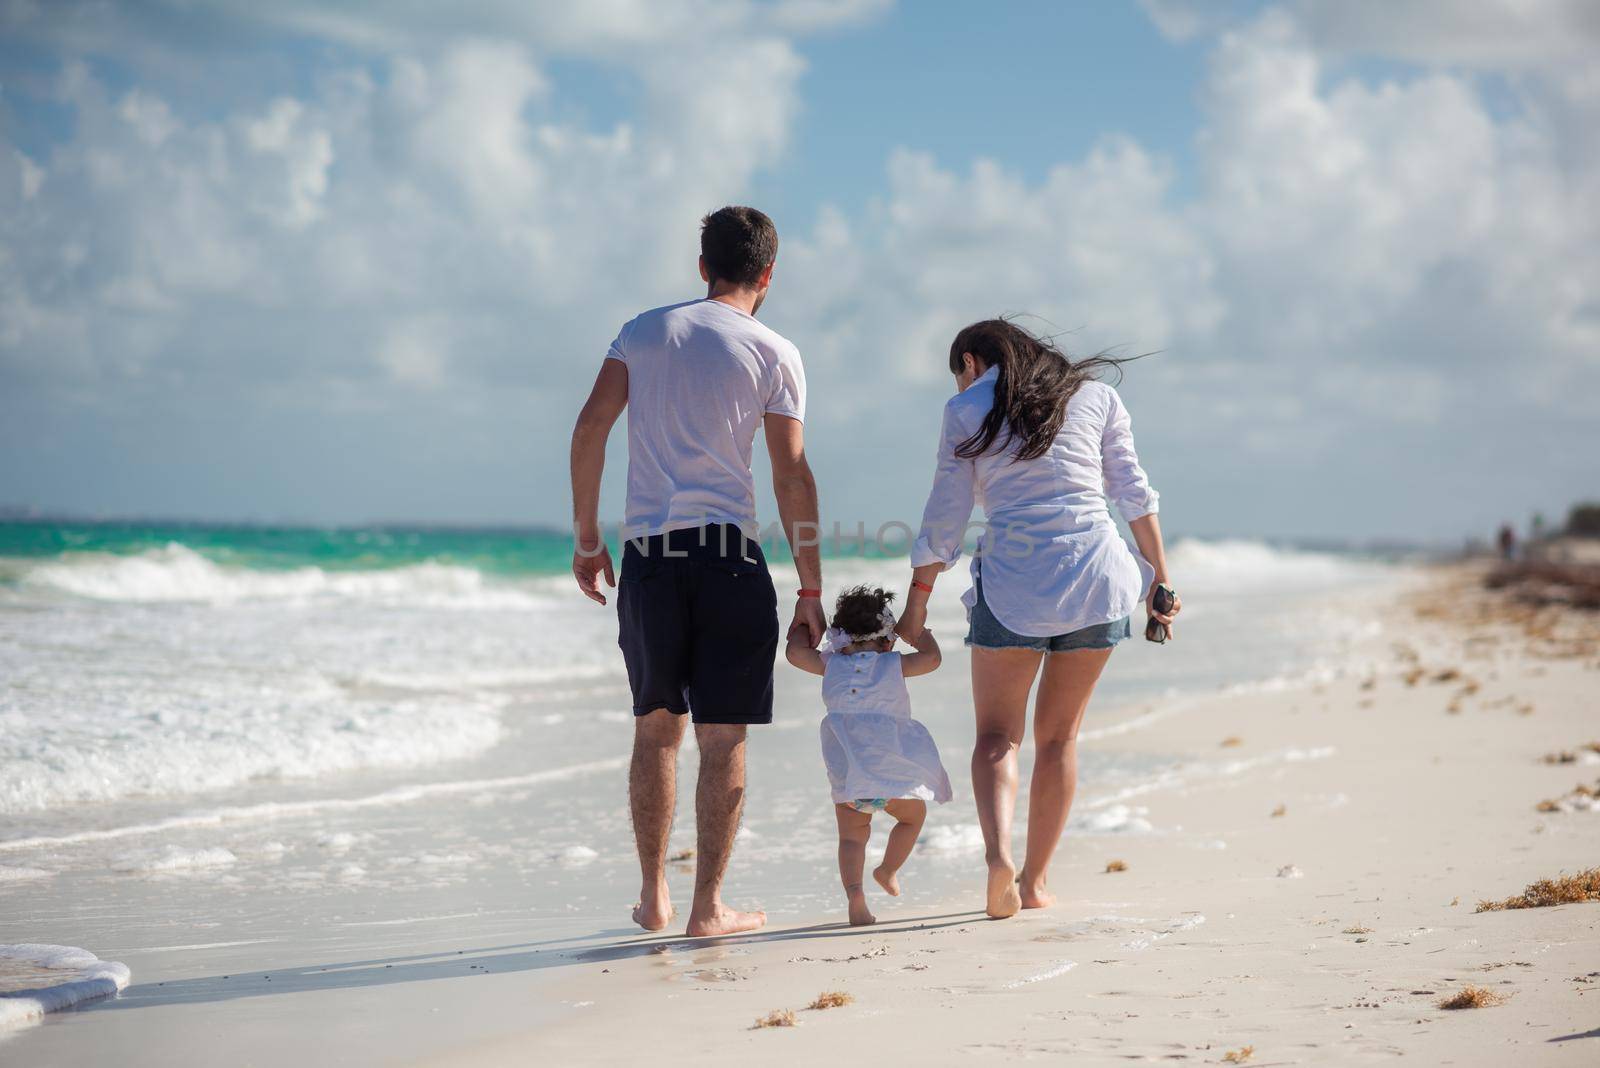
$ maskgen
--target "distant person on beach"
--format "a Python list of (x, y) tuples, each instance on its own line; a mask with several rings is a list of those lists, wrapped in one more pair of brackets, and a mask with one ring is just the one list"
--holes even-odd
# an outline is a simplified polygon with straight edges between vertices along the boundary
[(1503, 560), (1510, 561), (1515, 556), (1516, 544), (1516, 534), (1511, 524), (1505, 523), (1500, 526), (1497, 537), (1497, 545), (1499, 554)]
[(882, 861), (873, 872), (874, 880), (891, 896), (900, 896), (898, 873), (910, 855), (926, 817), (928, 801), (943, 804), (951, 799), (951, 787), (934, 741), (925, 727), (913, 718), (905, 679), (931, 672), (940, 665), (941, 653), (931, 630), (922, 630), (911, 654), (894, 653), (896, 619), (888, 606), (895, 595), (880, 588), (860, 586), (845, 590), (838, 598), (823, 652), (809, 647), (798, 633), (790, 636), (786, 657), (792, 665), (823, 678), (822, 695), (826, 711), (821, 724), (821, 741), (839, 833), (838, 857), (850, 924), (860, 926), (876, 923), (865, 896), (863, 872), (873, 813), (883, 811), (894, 819)]
[[(1073, 362), (1051, 342), (1005, 320), (987, 320), (963, 328), (950, 345), (948, 364), (959, 392), (945, 406), (934, 482), (910, 561), (915, 571), (897, 633), (914, 643), (924, 631), (927, 603), (937, 576), (957, 562), (975, 502), (982, 503), (987, 522), (972, 563), (973, 586), (966, 595), (976, 729), (972, 779), (988, 869), (986, 909), (995, 918), (1050, 905), (1049, 864), (1068, 819), (1076, 784), (1076, 739), (1092, 691), (1116, 643), (1131, 636), (1131, 611), (1144, 599), (1149, 617), (1145, 635), (1154, 642), (1168, 639), (1181, 604), (1169, 585), (1157, 510), (1158, 499), (1137, 459), (1128, 414), (1116, 390), (1090, 376), (1120, 361), (1103, 355)], [(1028, 697), (1043, 664), (1034, 717), (1035, 762), (1031, 780), (1027, 846), (1019, 880), (1012, 856), (1011, 826), (1018, 786), (1018, 750), (1024, 736)], [(1107, 502), (1113, 502), (1132, 530), (1139, 552), (1135, 554), (1118, 532)]]
[(754, 318), (771, 284), (779, 237), (770, 218), (751, 207), (725, 207), (702, 219), (700, 274), (709, 287), (705, 298), (647, 311), (626, 323), (611, 346), (572, 434), (571, 461), (575, 532), (574, 574), (583, 593), (604, 606), (598, 578), (617, 586), (597, 513), (607, 437), (624, 407), (629, 411), (626, 542), (618, 592), (619, 639), (632, 693), (635, 730), (628, 792), (643, 884), (632, 918), (647, 931), (661, 930), (673, 917), (664, 867), (676, 802), (676, 764), (687, 716), (694, 723), (700, 761), (696, 798), (696, 878), (686, 932), (693, 937), (753, 930), (766, 922), (763, 912), (741, 912), (722, 903), (720, 890), (740, 820), (745, 789), (745, 746), (747, 725), (771, 723), (778, 626), (775, 589), (757, 541), (751, 454), (757, 428), (764, 430), (780, 515), (801, 581), (789, 634), (814, 648), (824, 634), (815, 483), (804, 452), (805, 379), (796, 346)]

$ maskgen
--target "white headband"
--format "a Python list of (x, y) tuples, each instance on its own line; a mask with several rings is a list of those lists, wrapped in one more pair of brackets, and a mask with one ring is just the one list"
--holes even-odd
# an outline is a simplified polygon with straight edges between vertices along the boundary
[(897, 620), (891, 610), (886, 605), (880, 613), (878, 629), (869, 634), (859, 635), (851, 635), (837, 627), (829, 628), (824, 637), (824, 641), (830, 652), (840, 652), (846, 647), (852, 644), (864, 643), (893, 636)]

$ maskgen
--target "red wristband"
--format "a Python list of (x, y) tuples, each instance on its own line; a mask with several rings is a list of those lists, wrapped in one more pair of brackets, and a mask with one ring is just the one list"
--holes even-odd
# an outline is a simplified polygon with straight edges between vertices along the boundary
[(913, 578), (910, 585), (912, 589), (922, 591), (931, 594), (933, 591), (933, 586)]
[(802, 599), (809, 598), (821, 600), (823, 590), (819, 589), (801, 588), (797, 590), (797, 597)]

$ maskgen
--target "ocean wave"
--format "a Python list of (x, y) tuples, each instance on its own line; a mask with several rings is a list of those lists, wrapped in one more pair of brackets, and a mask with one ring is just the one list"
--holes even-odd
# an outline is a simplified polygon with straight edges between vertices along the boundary
[[(515, 579), (496, 577), (474, 567), (437, 560), (386, 567), (329, 570), (312, 564), (288, 569), (266, 569), (218, 562), (177, 541), (133, 554), (73, 550), (48, 559), (8, 558), (0, 562), (0, 576), (13, 590), (110, 602), (158, 603), (175, 602), (220, 603), (346, 599), (411, 603), (425, 606), (514, 609), (538, 608), (573, 592), (566, 574), (528, 575)], [(1168, 549), (1169, 567), (1187, 587), (1262, 587), (1321, 588), (1384, 566), (1344, 554), (1283, 548), (1257, 540), (1178, 538)], [(825, 568), (836, 585), (878, 581), (897, 587), (904, 580), (905, 558), (829, 557)], [(771, 570), (782, 586), (793, 580), (793, 564), (774, 560)]]
[(421, 801), (456, 796), (477, 796), (554, 782), (561, 782), (628, 766), (627, 756), (547, 769), (515, 776), (411, 784), (360, 797), (260, 803), (200, 811), (141, 823), (55, 835), (37, 835), (24, 838), (0, 839), (0, 852), (35, 850), (54, 850), (70, 846), (91, 844), (236, 823), (251, 823), (300, 816), (411, 804)]
[(220, 564), (178, 542), (134, 555), (82, 552), (67, 553), (44, 562), (9, 562), (15, 587), (24, 590), (100, 601), (149, 603), (192, 602), (227, 604), (248, 601), (303, 601), (321, 599), (348, 599), (394, 602), (444, 608), (533, 609), (548, 602), (550, 580), (532, 580), (516, 585), (497, 583), (475, 568), (433, 561), (383, 569), (330, 571), (313, 565), (286, 570), (266, 570)]
[(237, 856), (225, 847), (210, 847), (187, 849), (173, 844), (161, 849), (131, 853), (116, 859), (111, 866), (114, 871), (132, 874), (152, 874), (229, 867), (237, 863)]
[[(248, 705), (231, 690), (220, 690), (210, 702), (192, 679), (189, 694), (127, 689), (106, 704), (90, 703), (0, 734), (0, 815), (37, 811), (72, 803), (113, 801), (133, 796), (189, 794), (227, 788), (258, 780), (308, 779), (336, 772), (370, 768), (407, 768), (476, 755), (493, 746), (501, 737), (500, 701), (468, 696), (358, 703), (333, 685), (259, 688)], [(0, 722), (5, 721), (5, 702), (0, 700)]]
[(1338, 584), (1360, 574), (1378, 574), (1385, 566), (1361, 558), (1342, 554), (1277, 547), (1262, 541), (1243, 539), (1204, 540), (1186, 537), (1177, 539), (1167, 550), (1168, 567), (1176, 582), (1186, 589), (1225, 586), (1231, 589), (1271, 587), (1295, 589), (1319, 588)]
[(89, 1000), (114, 994), (125, 988), (131, 977), (128, 967), (120, 962), (100, 960), (95, 954), (77, 947), (46, 944), (0, 944), (0, 981), (10, 968), (23, 969), (28, 978), (26, 989), (11, 989), (9, 984), (0, 983), (0, 1032), (38, 1022), (47, 1013), (58, 1011)]

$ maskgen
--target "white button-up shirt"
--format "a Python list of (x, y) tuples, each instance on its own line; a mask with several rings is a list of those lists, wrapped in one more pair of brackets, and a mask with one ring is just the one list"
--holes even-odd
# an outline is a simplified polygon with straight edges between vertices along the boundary
[[(1114, 388), (1096, 381), (1085, 382), (1068, 402), (1064, 421), (1050, 450), (1034, 460), (1016, 461), (1003, 432), (987, 453), (975, 459), (957, 457), (955, 447), (975, 433), (993, 405), (998, 370), (992, 367), (945, 406), (935, 479), (910, 560), (913, 567), (939, 562), (948, 570), (961, 556), (963, 539), (976, 502), (986, 518), (970, 570), (975, 580), (980, 574), (984, 601), (1001, 625), (1029, 638), (1058, 635), (1128, 616), (1143, 599), (1154, 570), (1119, 533), (1109, 511), (1108, 498), (1128, 522), (1158, 511), (1158, 494), (1152, 489), (1136, 455), (1128, 412)], [(963, 598), (969, 609), (976, 603), (971, 589)]]

